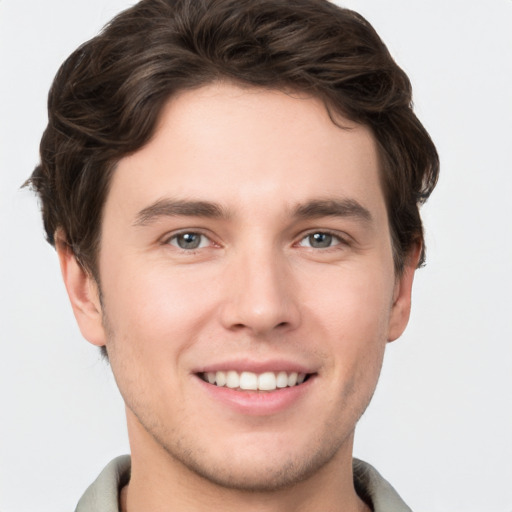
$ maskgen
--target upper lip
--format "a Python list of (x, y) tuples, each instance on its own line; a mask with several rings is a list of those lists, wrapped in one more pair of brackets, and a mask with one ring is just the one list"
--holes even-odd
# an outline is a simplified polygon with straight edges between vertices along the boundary
[(245, 371), (260, 374), (266, 372), (278, 372), (283, 371), (289, 373), (294, 372), (307, 374), (316, 373), (317, 368), (310, 365), (300, 363), (285, 359), (258, 360), (248, 359), (240, 359), (226, 360), (205, 365), (194, 369), (192, 373), (204, 373), (222, 371), (233, 370), (240, 373)]

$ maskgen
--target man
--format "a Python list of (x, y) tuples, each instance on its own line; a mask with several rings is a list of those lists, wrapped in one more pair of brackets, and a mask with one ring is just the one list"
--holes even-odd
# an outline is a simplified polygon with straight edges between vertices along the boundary
[(82, 334), (108, 357), (126, 406), (131, 455), (114, 460), (80, 499), (77, 511), (207, 510), (310, 511), (393, 511), (410, 510), (371, 466), (351, 459), (354, 430), (375, 389), (386, 343), (399, 337), (408, 322), (413, 272), (425, 260), (419, 205), (429, 196), (437, 180), (438, 160), (434, 145), (412, 111), (410, 83), (369, 24), (357, 14), (321, 0), (285, 2), (246, 0), (144, 0), (115, 18), (100, 35), (76, 50), (60, 68), (49, 96), (49, 123), (41, 143), (41, 162), (29, 180), (41, 198), (47, 239), (57, 247), (66, 288)]

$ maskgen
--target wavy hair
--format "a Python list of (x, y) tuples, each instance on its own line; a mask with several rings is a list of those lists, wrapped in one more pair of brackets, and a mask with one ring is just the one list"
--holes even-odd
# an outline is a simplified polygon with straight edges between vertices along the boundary
[(62, 230), (78, 261), (97, 279), (97, 255), (100, 245), (101, 215), (116, 164), (121, 158), (142, 148), (151, 138), (164, 104), (179, 91), (196, 88), (222, 79), (249, 86), (305, 92), (323, 100), (334, 122), (336, 113), (369, 127), (377, 140), (382, 164), (381, 179), (389, 217), (396, 271), (401, 272), (408, 252), (415, 243), (422, 244), (421, 265), (425, 259), (425, 247), (419, 207), (430, 195), (438, 179), (439, 163), (434, 143), (412, 110), (412, 93), (409, 79), (393, 59), (372, 26), (359, 14), (323, 0), (142, 0), (113, 19), (100, 34), (81, 46), (63, 63), (54, 80), (48, 99), (48, 124), (41, 141), (40, 162), (27, 182), (39, 194), (47, 240), (54, 245), (56, 230)]

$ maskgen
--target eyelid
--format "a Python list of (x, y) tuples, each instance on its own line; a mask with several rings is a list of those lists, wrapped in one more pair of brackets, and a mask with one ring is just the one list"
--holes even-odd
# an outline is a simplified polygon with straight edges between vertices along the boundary
[(328, 229), (311, 229), (301, 233), (297, 239), (297, 242), (293, 245), (300, 245), (303, 240), (312, 235), (317, 234), (325, 234), (331, 236), (339, 242), (327, 248), (321, 248), (321, 249), (309, 247), (309, 248), (317, 250), (324, 250), (324, 251), (335, 248), (339, 245), (349, 246), (351, 243), (351, 238), (348, 234), (334, 230)]
[(182, 228), (165, 234), (161, 239), (161, 243), (164, 245), (171, 245), (177, 249), (186, 252), (191, 252), (194, 250), (188, 250), (182, 249), (170, 243), (172, 240), (181, 235), (188, 234), (195, 234), (203, 236), (208, 239), (211, 245), (219, 247), (220, 244), (214, 240), (214, 238), (211, 233), (204, 229), (200, 228)]
[[(210, 242), (209, 246), (213, 246), (220, 247), (221, 245), (209, 231), (202, 228), (193, 228), (183, 228), (165, 234), (161, 239), (161, 243), (164, 245), (171, 245), (177, 249), (186, 252), (192, 252), (194, 249), (188, 250), (182, 249), (169, 242), (177, 237), (184, 234), (195, 234), (203, 236)], [(335, 230), (322, 228), (318, 228), (316, 229), (310, 229), (301, 233), (296, 239), (293, 245), (300, 245), (303, 240), (309, 236), (318, 233), (329, 235), (336, 239), (338, 243), (330, 247), (325, 248), (322, 250), (327, 250), (340, 245), (350, 246), (352, 242), (349, 234)], [(317, 250), (317, 248), (311, 248)]]

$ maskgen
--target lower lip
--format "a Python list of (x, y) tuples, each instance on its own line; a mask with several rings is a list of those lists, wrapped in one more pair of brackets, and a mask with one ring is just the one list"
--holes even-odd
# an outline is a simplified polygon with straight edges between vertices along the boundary
[(310, 375), (308, 379), (302, 384), (291, 387), (282, 388), (271, 391), (263, 391), (237, 390), (226, 387), (221, 387), (210, 384), (206, 382), (198, 376), (195, 377), (199, 383), (209, 396), (227, 406), (236, 412), (247, 415), (256, 416), (262, 416), (276, 414), (284, 411), (290, 408), (303, 398), (306, 393), (310, 390), (316, 376)]

